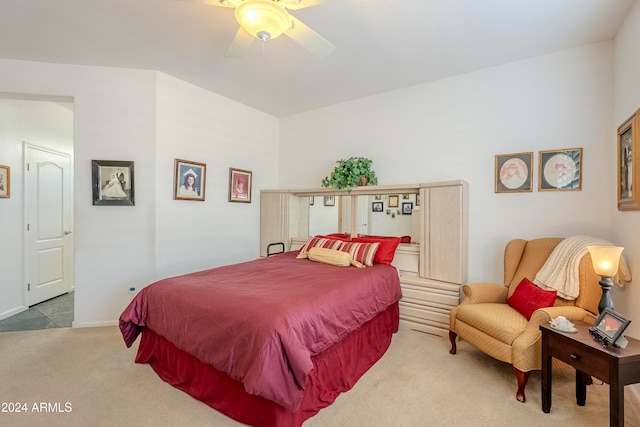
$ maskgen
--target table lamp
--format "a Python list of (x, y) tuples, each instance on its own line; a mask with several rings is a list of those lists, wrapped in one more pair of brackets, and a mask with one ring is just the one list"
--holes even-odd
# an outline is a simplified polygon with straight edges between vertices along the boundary
[(602, 289), (602, 295), (598, 306), (599, 314), (607, 307), (613, 310), (614, 306), (608, 291), (614, 286), (612, 279), (617, 273), (621, 254), (624, 248), (616, 246), (594, 245), (592, 246), (586, 246), (591, 255), (593, 267), (595, 271), (602, 278), (599, 282)]

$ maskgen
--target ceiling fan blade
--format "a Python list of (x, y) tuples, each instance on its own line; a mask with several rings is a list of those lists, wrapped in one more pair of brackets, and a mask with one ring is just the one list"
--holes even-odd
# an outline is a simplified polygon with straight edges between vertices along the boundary
[(287, 30), (284, 34), (288, 36), (313, 54), (318, 57), (324, 57), (331, 53), (335, 50), (335, 46), (329, 42), (309, 27), (304, 24), (295, 17), (290, 15), (293, 25), (291, 29)]
[(248, 50), (256, 38), (251, 35), (247, 32), (241, 27), (240, 27), (231, 43), (225, 52), (224, 57), (242, 57)]
[(234, 3), (228, 0), (176, 0), (179, 1), (206, 4), (216, 6), (235, 8), (236, 6)]
[(317, 5), (327, 2), (331, 0), (284, 0), (283, 5), (288, 9), (292, 10), (296, 10)]

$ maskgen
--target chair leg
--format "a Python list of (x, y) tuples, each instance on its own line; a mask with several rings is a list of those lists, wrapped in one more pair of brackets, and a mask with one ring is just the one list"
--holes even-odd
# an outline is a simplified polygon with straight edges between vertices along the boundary
[(518, 389), (516, 395), (517, 400), (520, 402), (526, 402), (525, 392), (525, 388), (527, 384), (530, 375), (530, 371), (524, 372), (514, 367), (514, 369), (516, 376), (518, 385)]
[(455, 332), (451, 331), (449, 331), (449, 337), (451, 344), (451, 348), (449, 352), (449, 353), (453, 355), (456, 354), (457, 350), (456, 341), (457, 335)]

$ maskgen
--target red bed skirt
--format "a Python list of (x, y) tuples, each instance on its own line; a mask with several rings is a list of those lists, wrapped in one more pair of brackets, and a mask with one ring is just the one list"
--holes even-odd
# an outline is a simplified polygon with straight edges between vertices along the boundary
[(175, 387), (239, 422), (258, 427), (288, 427), (301, 426), (304, 421), (314, 415), (320, 410), (332, 404), (340, 393), (350, 390), (365, 372), (379, 360), (389, 347), (393, 333), (398, 332), (399, 318), (399, 310), (397, 302), (336, 345), (313, 358), (313, 369), (309, 376), (300, 408), (296, 412), (292, 412), (277, 404), (262, 397), (246, 393), (242, 384), (191, 355), (177, 348), (163, 337), (145, 327), (143, 331), (136, 359), (136, 363), (148, 363), (161, 378)]

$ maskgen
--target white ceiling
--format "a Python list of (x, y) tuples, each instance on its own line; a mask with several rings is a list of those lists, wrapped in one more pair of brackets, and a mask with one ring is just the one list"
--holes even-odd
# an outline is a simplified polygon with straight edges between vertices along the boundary
[(0, 58), (71, 64), (81, 64), (158, 70), (276, 116), (280, 117), (526, 58), (613, 38), (635, 0), (335, 0), (291, 13), (335, 45), (337, 50), (325, 58), (316, 58), (285, 35), (264, 43), (257, 40), (243, 58), (227, 58), (222, 55), (238, 29), (232, 9), (174, 0), (0, 0)]

